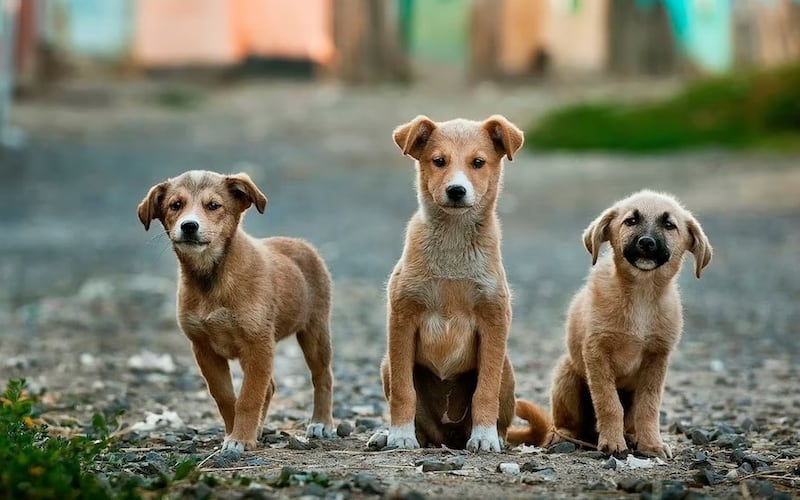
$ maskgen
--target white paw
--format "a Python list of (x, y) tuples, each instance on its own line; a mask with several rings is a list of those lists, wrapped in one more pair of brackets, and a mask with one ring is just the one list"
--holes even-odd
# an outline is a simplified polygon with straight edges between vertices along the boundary
[(415, 434), (415, 425), (412, 423), (400, 426), (392, 426), (390, 427), (387, 439), (387, 447), (391, 448), (408, 449), (415, 449), (420, 447)]
[(307, 426), (306, 433), (306, 437), (311, 438), (330, 438), (334, 436), (334, 433), (331, 427), (326, 427), (324, 423), (320, 422), (312, 422)]
[(477, 452), (486, 451), (493, 452), (497, 452), (501, 451), (501, 444), (498, 435), (496, 426), (474, 426), (472, 430), (471, 436), (468, 441), (466, 446), (467, 450)]
[(237, 440), (226, 438), (222, 445), (221, 453), (227, 453), (242, 454), (245, 449), (245, 443)]

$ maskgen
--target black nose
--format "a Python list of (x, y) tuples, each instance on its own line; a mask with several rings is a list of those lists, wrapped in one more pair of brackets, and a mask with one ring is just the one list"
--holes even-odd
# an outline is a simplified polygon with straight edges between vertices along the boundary
[(199, 224), (194, 221), (186, 221), (181, 224), (181, 230), (184, 234), (188, 235), (192, 235), (196, 234), (199, 228)]
[(448, 197), (451, 201), (458, 201), (462, 199), (466, 194), (466, 190), (463, 186), (457, 185), (453, 185), (446, 188), (446, 193)]
[(644, 251), (651, 251), (655, 249), (656, 245), (656, 241), (651, 237), (647, 236), (643, 236), (638, 239), (637, 244), (638, 248)]

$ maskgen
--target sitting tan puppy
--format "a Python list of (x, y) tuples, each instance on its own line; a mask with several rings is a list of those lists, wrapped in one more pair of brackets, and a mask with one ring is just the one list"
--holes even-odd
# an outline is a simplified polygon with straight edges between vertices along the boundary
[[(629, 435), (640, 453), (664, 458), (671, 457), (670, 448), (660, 439), (659, 412), (670, 353), (680, 338), (683, 324), (681, 303), (676, 280), (686, 251), (693, 253), (697, 278), (712, 259), (712, 248), (698, 221), (671, 196), (648, 191), (642, 191), (618, 202), (601, 214), (584, 232), (583, 241), (595, 265), (586, 284), (573, 299), (567, 314), (567, 354), (561, 358), (554, 372), (551, 399), (554, 432), (544, 439), (532, 439), (531, 432), (544, 436), (540, 429), (511, 429), (508, 441), (542, 445), (568, 439), (597, 442), (600, 450), (612, 453), (627, 451), (625, 434)], [(517, 412), (522, 417), (539, 409), (524, 401), (518, 401)], [(601, 246), (607, 240), (612, 251), (597, 259)]]
[(501, 116), (495, 115), (480, 123), (461, 119), (436, 123), (422, 115), (394, 130), (394, 140), (403, 153), (416, 159), (419, 208), (408, 224), (403, 254), (390, 277), (388, 288), (388, 352), (382, 364), (382, 382), (390, 406), (391, 424), (387, 438), (388, 447), (413, 448), (430, 445), (482, 451), (499, 451), (514, 410), (514, 376), (505, 348), (511, 319), (510, 295), (501, 258), (501, 235), (495, 208), (501, 185), (504, 155), (510, 160), (524, 142), (522, 132)]
[[(246, 174), (226, 175), (205, 171), (190, 171), (152, 187), (138, 208), (138, 216), (146, 230), (155, 218), (161, 222), (179, 260), (178, 317), (182, 329), (191, 342), (196, 361), (223, 418), (226, 432), (223, 451), (240, 452), (254, 447), (275, 389), (272, 371), (275, 343), (295, 333), (311, 372), (314, 389), (313, 414), (306, 434), (311, 437), (332, 436), (332, 386), (330, 322), (331, 279), (323, 261), (315, 249), (304, 241), (282, 237), (255, 239), (244, 232), (240, 224), (243, 212), (253, 204), (263, 214), (267, 199)], [(228, 366), (231, 359), (238, 359), (244, 374), (243, 386), (237, 399)]]

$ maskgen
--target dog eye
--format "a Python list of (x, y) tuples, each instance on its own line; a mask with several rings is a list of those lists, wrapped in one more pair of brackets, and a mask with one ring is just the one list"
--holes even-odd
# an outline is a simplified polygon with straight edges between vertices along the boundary
[(627, 226), (633, 226), (637, 225), (639, 221), (637, 217), (629, 217), (625, 219), (624, 219), (623, 223)]
[(432, 159), (433, 164), (437, 167), (444, 167), (446, 164), (446, 160), (442, 157), (436, 157)]
[(477, 169), (482, 168), (485, 164), (485, 160), (481, 158), (474, 158), (472, 162), (472, 166)]
[(663, 225), (664, 229), (669, 230), (673, 230), (677, 229), (677, 226), (673, 223), (670, 221), (665, 221)]
[(176, 201), (172, 203), (169, 206), (171, 210), (176, 211), (177, 211), (181, 209), (182, 205), (181, 201)]
[(207, 209), (211, 211), (214, 211), (220, 208), (221, 206), (220, 204), (214, 201), (212, 201), (207, 204)]

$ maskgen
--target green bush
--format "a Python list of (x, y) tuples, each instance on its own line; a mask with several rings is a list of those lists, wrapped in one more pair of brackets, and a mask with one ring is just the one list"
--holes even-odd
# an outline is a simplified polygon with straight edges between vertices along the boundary
[(529, 129), (526, 134), (526, 144), (534, 149), (610, 150), (642, 152), (712, 145), (731, 147), (800, 147), (800, 65), (770, 71), (733, 75), (706, 80), (693, 84), (674, 97), (656, 102), (634, 105), (610, 102), (573, 105), (550, 113)]

